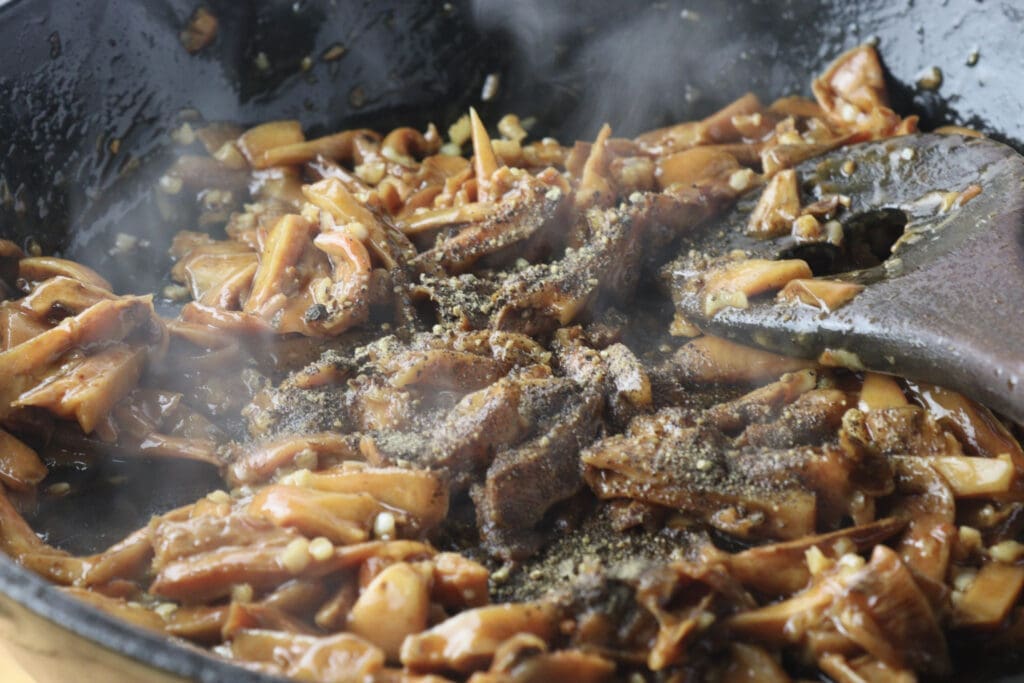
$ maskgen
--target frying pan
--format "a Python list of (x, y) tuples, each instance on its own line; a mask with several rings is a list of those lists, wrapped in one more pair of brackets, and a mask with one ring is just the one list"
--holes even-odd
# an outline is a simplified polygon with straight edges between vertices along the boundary
[[(220, 22), (216, 41), (194, 57), (185, 52), (177, 36), (198, 4), (195, 0), (19, 0), (0, 2), (0, 236), (83, 261), (105, 273), (118, 288), (140, 291), (157, 286), (165, 275), (167, 236), (144, 199), (167, 149), (168, 133), (197, 111), (207, 120), (257, 121), (295, 117), (314, 135), (344, 127), (447, 124), (473, 104), (488, 121), (508, 112), (537, 118), (535, 133), (590, 140), (605, 120), (621, 135), (704, 115), (751, 89), (767, 100), (782, 94), (806, 93), (808, 80), (841, 51), (875, 39), (884, 62), (896, 111), (920, 114), (924, 130), (942, 123), (968, 125), (1024, 151), (1024, 53), (1018, 45), (1024, 26), (1024, 9), (1018, 1), (758, 0), (724, 3), (709, 0), (621, 2), (617, 0), (432, 2), (311, 0), (252, 2), (204, 1)], [(278, 680), (229, 665), (193, 648), (152, 636), (84, 606), (0, 556), (0, 632), (22, 664), (40, 680), (253, 681)], [(170, 506), (192, 500), (217, 484), (213, 473), (200, 467), (112, 461), (83, 475), (81, 494), (41, 506), (31, 521), (52, 543), (76, 552), (97, 551)], [(148, 242), (132, 259), (113, 258), (109, 248), (120, 231)], [(942, 73), (941, 87), (924, 90), (917, 82), (932, 67)], [(106, 468), (128, 481), (114, 492), (101, 474)]]

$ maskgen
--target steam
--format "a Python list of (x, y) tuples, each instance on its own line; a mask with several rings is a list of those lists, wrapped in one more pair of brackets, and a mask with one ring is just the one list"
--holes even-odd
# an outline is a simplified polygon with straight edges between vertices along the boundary
[[(608, 121), (617, 136), (628, 136), (677, 121), (699, 117), (745, 93), (751, 85), (736, 73), (735, 62), (746, 53), (741, 42), (750, 33), (737, 27), (746, 20), (719, 6), (691, 10), (677, 3), (600, 3), (602, 7), (578, 7), (573, 3), (552, 3), (545, 0), (474, 0), (473, 18), (483, 33), (503, 36), (514, 54), (506, 61), (511, 72), (504, 80), (505, 86), (515, 91), (510, 98), (520, 100), (524, 91), (531, 91), (548, 100), (568, 100), (571, 105), (554, 114), (562, 119), (548, 122), (563, 136), (590, 140), (602, 124)], [(545, 113), (522, 110), (520, 116)]]

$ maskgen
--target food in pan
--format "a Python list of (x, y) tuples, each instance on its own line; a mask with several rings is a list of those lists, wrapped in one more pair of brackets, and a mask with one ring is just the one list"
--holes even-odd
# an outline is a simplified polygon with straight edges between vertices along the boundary
[[(917, 122), (888, 108), (878, 56), (867, 46), (848, 51), (813, 82), (814, 101), (792, 96), (766, 105), (749, 94), (709, 117), (622, 140), (605, 125), (590, 143), (530, 139), (525, 121), (506, 115), (492, 136), (474, 111), (447, 129), (348, 130), (308, 140), (296, 121), (277, 121), (242, 130), (226, 124), (193, 125), (182, 138), (194, 139), (158, 183), (159, 202), (197, 200), (195, 223), (174, 237), (172, 281), (157, 297), (181, 303), (178, 316), (159, 315), (151, 295), (114, 293), (102, 275), (82, 265), (0, 243), (0, 369), (0, 543), (9, 556), (90, 604), (139, 626), (202, 646), (244, 667), (308, 681), (784, 680), (824, 676), (837, 681), (891, 681), (950, 676), (1020, 645), (1024, 630), (1023, 455), (1016, 427), (969, 399), (940, 387), (761, 351), (706, 334), (673, 312), (671, 287), (702, 286), (710, 313), (764, 295), (834, 310), (859, 292), (814, 277), (804, 261), (755, 262), (736, 255), (684, 283), (661, 274), (679, 236), (707, 225), (743, 195), (764, 190), (747, 230), (768, 236), (790, 231), (804, 241), (843, 239), (831, 219), (844, 209), (841, 195), (801, 207), (794, 165), (840, 146), (915, 132)], [(34, 497), (67, 494), (68, 485), (48, 479), (46, 462), (98, 462), (113, 456), (192, 460), (220, 469), (225, 486), (190, 505), (166, 511), (104, 552), (77, 557), (48, 544), (28, 525)]]

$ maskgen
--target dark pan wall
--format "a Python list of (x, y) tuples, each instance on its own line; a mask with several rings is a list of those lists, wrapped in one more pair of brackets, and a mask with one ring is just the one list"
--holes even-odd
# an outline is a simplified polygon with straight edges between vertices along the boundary
[[(187, 55), (177, 37), (197, 3), (193, 0), (15, 0), (0, 7), (0, 235), (23, 241), (32, 236), (48, 251), (63, 245), (87, 258), (117, 231), (146, 235), (147, 218), (131, 213), (136, 198), (148, 185), (131, 186), (137, 163), (157, 154), (183, 109), (197, 109), (208, 119), (255, 121), (296, 116), (315, 132), (358, 123), (384, 128), (399, 122), (450, 121), (472, 103), (493, 117), (509, 111), (539, 117), (542, 130), (566, 137), (591, 137), (605, 120), (621, 135), (703, 114), (751, 89), (766, 97), (807, 90), (808, 78), (842, 50), (875, 37), (891, 76), (897, 108), (921, 113), (926, 127), (942, 122), (965, 123), (1018, 143), (1024, 139), (1024, 51), (1020, 47), (1024, 6), (1012, 0), (832, 0), (719, 2), (703, 0), (653, 2), (517, 0), (438, 2), (304, 0), (263, 2), (206, 1), (221, 23), (215, 43), (195, 57)], [(945, 77), (937, 92), (914, 87), (921, 71), (938, 66)], [(501, 75), (497, 99), (481, 103), (481, 86), (487, 73)], [(336, 44), (346, 53), (327, 63), (321, 57)], [(312, 69), (302, 70), (303, 57), (311, 57)], [(261, 52), (270, 68), (259, 68)]]

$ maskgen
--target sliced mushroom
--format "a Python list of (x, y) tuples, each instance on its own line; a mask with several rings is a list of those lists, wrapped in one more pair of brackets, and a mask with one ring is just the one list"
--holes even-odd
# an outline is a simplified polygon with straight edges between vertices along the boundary
[(729, 557), (729, 569), (737, 579), (765, 594), (782, 596), (796, 593), (806, 587), (811, 579), (811, 574), (804, 557), (812, 548), (816, 548), (826, 557), (835, 560), (847, 552), (863, 552), (899, 533), (906, 525), (906, 521), (890, 517), (866, 524), (824, 534), (815, 535), (786, 542), (756, 547)]
[(4, 429), (0, 428), (0, 481), (4, 486), (17, 491), (30, 491), (46, 477), (48, 470), (35, 451)]
[(0, 353), (0, 363), (11, 376), (31, 373), (47, 366), (65, 353), (75, 348), (89, 349), (93, 345), (120, 341), (141, 327), (148, 324), (153, 316), (151, 297), (125, 297), (118, 299), (100, 301), (75, 316), (64, 319), (60, 324), (33, 338)]
[(488, 667), (501, 643), (518, 634), (530, 632), (546, 642), (555, 635), (559, 611), (548, 602), (516, 604), (512, 603), (471, 609), (452, 617), (432, 628), (406, 638), (401, 649), (401, 662), (413, 671), (452, 671), (467, 673)]

